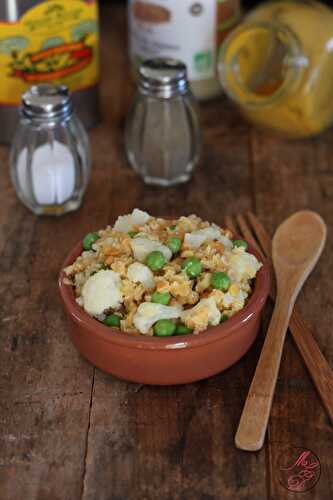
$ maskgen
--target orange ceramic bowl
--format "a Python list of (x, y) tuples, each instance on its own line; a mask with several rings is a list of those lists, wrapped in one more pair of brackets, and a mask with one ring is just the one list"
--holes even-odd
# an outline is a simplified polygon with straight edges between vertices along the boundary
[[(261, 313), (269, 293), (270, 277), (268, 264), (264, 263), (257, 275), (254, 290), (246, 306), (223, 324), (212, 327), (197, 335), (192, 334), (165, 338), (139, 336), (134, 336), (106, 326), (91, 317), (76, 303), (73, 288), (64, 283), (65, 274), (61, 270), (59, 278), (60, 295), (67, 315), (71, 340), (80, 353), (95, 366), (119, 378), (138, 383), (147, 384), (168, 385), (189, 383), (209, 377), (222, 371), (238, 361), (249, 349), (256, 337), (260, 324)], [(83, 250), (81, 241), (69, 255), (64, 263), (63, 267), (70, 265)], [(256, 251), (249, 247), (249, 251), (261, 260)]]

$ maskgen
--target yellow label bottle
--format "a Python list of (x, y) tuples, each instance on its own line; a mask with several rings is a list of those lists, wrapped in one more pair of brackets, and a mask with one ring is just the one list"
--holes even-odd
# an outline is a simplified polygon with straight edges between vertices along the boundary
[(4, 4), (0, 9), (0, 120), (6, 123), (6, 131), (0, 133), (0, 141), (5, 142), (10, 140), (22, 94), (32, 85), (44, 83), (65, 84), (74, 94), (74, 104), (86, 126), (92, 126), (98, 119), (97, 90), (99, 75), (99, 52), (98, 9), (96, 0), (41, 0), (36, 6), (36, 1), (4, 0)]

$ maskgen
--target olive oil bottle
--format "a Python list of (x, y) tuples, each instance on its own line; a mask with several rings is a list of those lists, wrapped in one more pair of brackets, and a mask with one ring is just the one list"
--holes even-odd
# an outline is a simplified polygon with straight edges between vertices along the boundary
[(16, 124), (21, 96), (31, 85), (49, 83), (66, 85), (73, 94), (74, 104), (82, 121), (87, 128), (93, 126), (98, 120), (99, 38), (97, 0), (1, 0), (0, 5), (0, 122), (2, 126), (0, 130), (0, 143), (10, 143)]

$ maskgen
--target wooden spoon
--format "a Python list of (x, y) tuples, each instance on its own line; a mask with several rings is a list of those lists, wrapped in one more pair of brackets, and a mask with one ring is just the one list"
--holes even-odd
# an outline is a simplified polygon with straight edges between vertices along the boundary
[(272, 258), (276, 275), (277, 291), (276, 304), (263, 347), (249, 391), (235, 438), (236, 447), (243, 450), (254, 451), (261, 449), (263, 445), (274, 393), (286, 333), (290, 317), (297, 297), (305, 281), (317, 262), (325, 244), (327, 230), (324, 222), (318, 214), (310, 211), (301, 211), (294, 214), (280, 225), (274, 236), (272, 244)]

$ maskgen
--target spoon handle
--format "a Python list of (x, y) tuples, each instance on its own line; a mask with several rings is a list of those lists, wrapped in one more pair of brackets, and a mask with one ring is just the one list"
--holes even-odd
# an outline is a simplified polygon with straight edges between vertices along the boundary
[(236, 447), (243, 450), (254, 451), (261, 449), (263, 445), (273, 399), (284, 343), (289, 321), (296, 298), (296, 296), (290, 296), (287, 292), (284, 296), (280, 293), (277, 298), (276, 304), (261, 353), (243, 410), (235, 438)]

